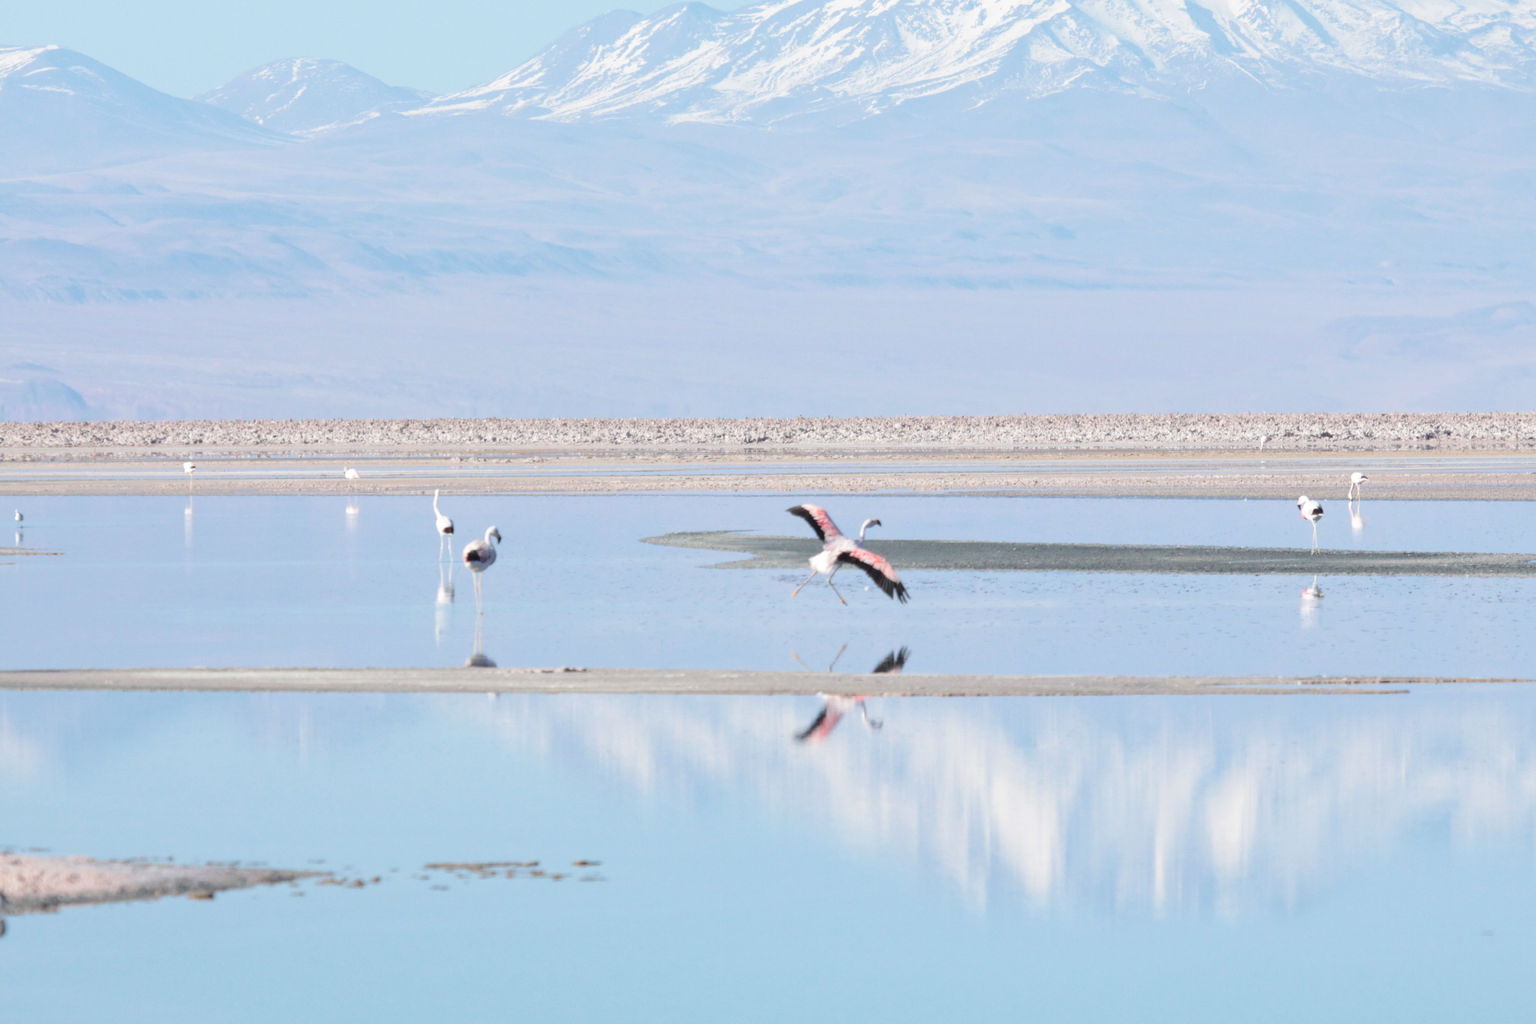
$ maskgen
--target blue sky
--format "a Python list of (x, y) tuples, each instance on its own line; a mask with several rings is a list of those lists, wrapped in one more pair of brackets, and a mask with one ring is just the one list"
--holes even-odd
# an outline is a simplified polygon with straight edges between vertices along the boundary
[[(258, 4), (234, 4), (201, 0), (64, 0), (60, 2), (14, 3), (0, 17), (0, 45), (59, 44), (85, 53), (158, 89), (187, 97), (219, 85), (243, 71), (280, 57), (311, 56), (339, 58), (393, 84), (444, 92), (479, 84), (515, 66), (569, 29), (601, 13), (624, 6), (648, 12), (671, 4), (612, 0), (268, 0)], [(745, 6), (744, 0), (717, 0), (711, 5), (726, 10)]]

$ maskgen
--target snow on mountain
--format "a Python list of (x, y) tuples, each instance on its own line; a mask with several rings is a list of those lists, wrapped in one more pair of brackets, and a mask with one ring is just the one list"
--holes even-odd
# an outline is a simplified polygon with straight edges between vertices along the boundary
[(272, 145), (278, 138), (240, 118), (207, 105), (163, 94), (85, 55), (55, 46), (0, 48), (0, 176), (115, 164), (179, 151), (220, 149)]
[(1135, 94), (1176, 95), (1247, 78), (1285, 89), (1320, 75), (1351, 75), (1400, 86), (1474, 83), (1527, 90), (1536, 89), (1536, 5), (1517, 0), (766, 0), (727, 14), (697, 2), (677, 5), (643, 18), (626, 12), (607, 15), (572, 32), (535, 57), (486, 85), (440, 98), (424, 112), (460, 113), (480, 109), (565, 120), (623, 116), (721, 122), (771, 123), (810, 116), (850, 122), (924, 98), (947, 96), (965, 109), (1005, 96), (1037, 98), (1084, 86)]
[(195, 98), (277, 131), (293, 134), (311, 134), (385, 113), (418, 107), (432, 98), (429, 93), (389, 85), (341, 61), (316, 58), (285, 58), (252, 69), (218, 88)]

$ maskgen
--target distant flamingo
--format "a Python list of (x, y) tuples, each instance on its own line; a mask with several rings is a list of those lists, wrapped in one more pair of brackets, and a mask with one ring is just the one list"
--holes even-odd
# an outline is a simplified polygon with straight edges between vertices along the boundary
[(19, 509), (14, 511), (13, 515), (14, 521), (18, 524), (22, 524), (25, 518), (22, 512)]
[(1350, 481), (1350, 486), (1347, 495), (1347, 500), (1352, 501), (1358, 500), (1361, 496), (1361, 484), (1369, 479), (1367, 475), (1361, 472), (1357, 471), (1351, 474)]
[(435, 515), (435, 527), (440, 536), (440, 561), (447, 546), (448, 540), (455, 532), (453, 520), (442, 512), (438, 506), (439, 491), (434, 489), (433, 502), (433, 508)]
[(841, 603), (847, 604), (833, 583), (833, 576), (844, 565), (855, 565), (865, 572), (886, 595), (904, 604), (909, 600), (907, 589), (888, 560), (860, 546), (868, 527), (881, 524), (879, 519), (868, 519), (862, 524), (857, 541), (844, 536), (823, 508), (806, 503), (787, 509), (789, 513), (805, 520), (823, 542), (823, 550), (808, 560), (813, 572), (791, 593), (792, 598), (818, 574), (826, 574), (830, 587)]
[(187, 479), (190, 490), (192, 484), (193, 476), (199, 467), (192, 461), (184, 461), (182, 464), (182, 470)]
[(350, 467), (344, 467), (344, 478), (350, 481), (356, 481), (360, 479), (360, 474), (357, 469)]
[(1312, 553), (1318, 553), (1317, 524), (1324, 514), (1321, 503), (1302, 494), (1297, 501), (1297, 506), (1301, 517), (1310, 521), (1312, 525), (1313, 537)]
[(497, 561), (497, 550), (495, 544), (503, 539), (496, 526), (491, 526), (486, 531), (483, 539), (470, 542), (463, 550), (462, 559), (467, 568), (473, 573), (477, 607), (477, 611), (483, 615), (481, 574)]

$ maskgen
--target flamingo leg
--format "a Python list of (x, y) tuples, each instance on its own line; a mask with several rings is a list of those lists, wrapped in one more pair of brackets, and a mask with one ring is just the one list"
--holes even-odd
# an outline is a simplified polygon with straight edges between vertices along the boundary
[(482, 577), (480, 573), (473, 573), (477, 610), (477, 614), (483, 615)]
[(792, 593), (791, 597), (797, 596), (801, 589), (814, 578), (818, 574), (816, 570), (813, 570), (795, 589)]
[(833, 591), (843, 605), (848, 606), (846, 601), (833, 583), (831, 574), (828, 575), (828, 585)]
[(1313, 540), (1312, 553), (1314, 554), (1318, 553), (1317, 529), (1317, 525), (1316, 521), (1313, 521), (1312, 526)]
[(883, 721), (871, 717), (869, 713), (865, 702), (861, 700), (858, 704), (863, 720), (867, 727), (873, 730), (877, 730), (883, 727)]

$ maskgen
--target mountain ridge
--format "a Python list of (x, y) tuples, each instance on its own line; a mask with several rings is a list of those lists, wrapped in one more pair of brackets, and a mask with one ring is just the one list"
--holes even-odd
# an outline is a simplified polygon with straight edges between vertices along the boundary
[(572, 121), (618, 117), (770, 124), (811, 117), (854, 122), (919, 99), (962, 90), (974, 106), (1008, 96), (1039, 98), (1077, 87), (1169, 95), (1197, 91), (1223, 79), (1249, 78), (1280, 89), (1304, 85), (1310, 77), (1338, 75), (1369, 78), (1397, 87), (1473, 84), (1530, 91), (1536, 88), (1536, 9), (1494, 0), (946, 0), (769, 0), (727, 13), (699, 3), (676, 4), (646, 16), (620, 11), (592, 20), (491, 82), (438, 98), (414, 114), (454, 114), (480, 110)]

